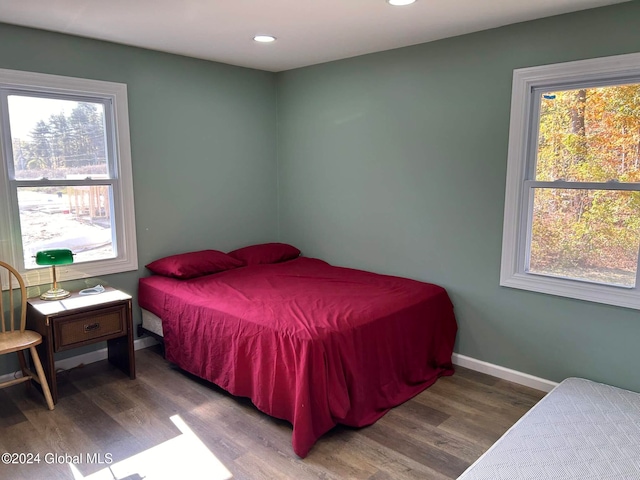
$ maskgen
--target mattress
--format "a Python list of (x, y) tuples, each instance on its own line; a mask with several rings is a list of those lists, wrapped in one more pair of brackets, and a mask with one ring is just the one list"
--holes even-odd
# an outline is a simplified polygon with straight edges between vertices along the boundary
[(153, 313), (143, 308), (141, 309), (142, 319), (142, 327), (151, 332), (161, 337), (163, 337), (162, 319)]
[(457, 327), (452, 304), (444, 288), (415, 280), (332, 266), (323, 260), (301, 257), (287, 262), (247, 266), (186, 280), (155, 275), (139, 279), (139, 306), (161, 318), (166, 358), (184, 370), (214, 383), (236, 396), (249, 397), (257, 408), (271, 416), (289, 421), (293, 425), (292, 444), (295, 453), (304, 458), (318, 438), (338, 424), (360, 427), (374, 423), (390, 409), (418, 394), (442, 376), (453, 374), (451, 358)]
[(509, 480), (574, 479), (579, 480), (640, 479), (640, 394), (579, 378), (568, 378), (558, 385), (511, 428), (482, 456), (460, 476), (458, 480)]

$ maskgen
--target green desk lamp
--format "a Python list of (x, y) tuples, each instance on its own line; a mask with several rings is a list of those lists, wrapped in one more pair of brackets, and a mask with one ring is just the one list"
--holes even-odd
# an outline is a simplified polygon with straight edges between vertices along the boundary
[(56, 269), (57, 265), (73, 264), (73, 253), (67, 249), (52, 249), (37, 252), (35, 259), (37, 265), (41, 265), (52, 266), (53, 278), (53, 285), (51, 289), (41, 295), (40, 298), (44, 300), (58, 300), (69, 297), (71, 293), (57, 286)]

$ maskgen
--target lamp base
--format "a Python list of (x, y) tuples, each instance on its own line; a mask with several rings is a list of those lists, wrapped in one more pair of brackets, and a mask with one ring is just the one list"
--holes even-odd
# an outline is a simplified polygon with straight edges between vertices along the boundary
[(59, 289), (51, 289), (44, 293), (40, 295), (40, 299), (45, 300), (58, 300), (63, 299), (69, 297), (71, 293), (63, 289), (57, 288)]

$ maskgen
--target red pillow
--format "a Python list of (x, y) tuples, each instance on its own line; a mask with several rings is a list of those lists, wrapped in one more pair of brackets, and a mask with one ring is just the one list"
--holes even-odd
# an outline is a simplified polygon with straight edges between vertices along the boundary
[(264, 243), (245, 247), (229, 252), (229, 255), (243, 262), (247, 265), (263, 264), (278, 263), (296, 258), (301, 254), (300, 250), (293, 246), (282, 243)]
[(165, 257), (150, 263), (145, 267), (153, 272), (160, 275), (182, 279), (187, 279), (214, 273), (239, 267), (245, 265), (242, 261), (216, 250), (204, 250), (180, 254)]

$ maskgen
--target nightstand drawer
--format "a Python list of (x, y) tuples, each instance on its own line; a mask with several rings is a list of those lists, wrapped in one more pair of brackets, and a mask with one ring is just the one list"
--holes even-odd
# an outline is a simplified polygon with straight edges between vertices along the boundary
[(59, 319), (54, 324), (54, 337), (55, 351), (59, 351), (80, 346), (85, 343), (89, 344), (97, 341), (106, 340), (123, 335), (127, 333), (127, 314), (125, 306), (120, 305), (110, 308), (102, 309), (99, 313), (88, 316), (86, 313), (70, 315)]

